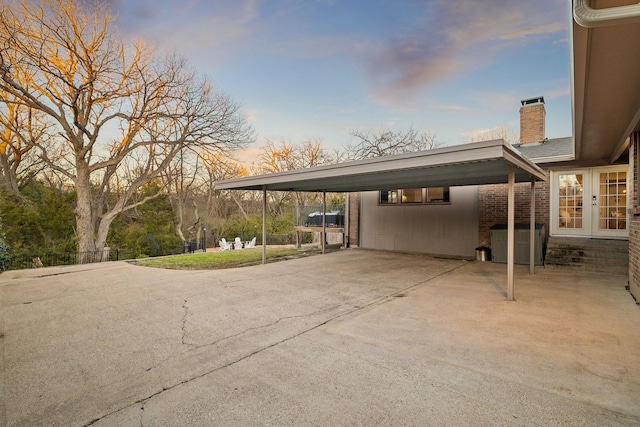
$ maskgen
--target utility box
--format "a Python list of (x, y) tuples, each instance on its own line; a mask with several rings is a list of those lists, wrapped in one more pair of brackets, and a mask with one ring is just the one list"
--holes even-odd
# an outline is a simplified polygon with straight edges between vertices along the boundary
[[(517, 264), (523, 264), (528, 265), (530, 261), (529, 253), (530, 247), (530, 224), (515, 224), (514, 261)], [(492, 257), (492, 262), (503, 263), (507, 263), (507, 238), (508, 232), (506, 224), (495, 224), (490, 230)], [(545, 228), (544, 224), (535, 224), (534, 243), (534, 265), (543, 265), (544, 261), (545, 241)]]

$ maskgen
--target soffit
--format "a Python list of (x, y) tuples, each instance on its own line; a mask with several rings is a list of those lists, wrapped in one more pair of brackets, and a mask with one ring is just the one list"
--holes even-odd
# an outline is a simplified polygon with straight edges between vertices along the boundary
[[(573, 40), (574, 132), (576, 147), (576, 161), (594, 161), (603, 160), (611, 163), (624, 151), (625, 141), (631, 132), (640, 130), (640, 24), (629, 24), (590, 28), (581, 27), (572, 20)], [(590, 8), (599, 9), (635, 4), (638, 1), (620, 0), (591, 0)]]

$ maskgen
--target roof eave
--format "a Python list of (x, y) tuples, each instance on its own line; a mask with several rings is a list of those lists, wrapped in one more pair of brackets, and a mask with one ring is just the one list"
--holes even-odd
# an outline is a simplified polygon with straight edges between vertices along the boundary
[[(497, 175), (495, 162), (509, 163), (519, 170), (518, 181), (525, 179), (547, 180), (546, 172), (502, 140), (495, 140), (418, 152), (377, 158), (257, 176), (239, 178), (217, 182), (215, 188), (219, 190), (268, 190), (291, 191), (361, 191), (384, 187), (393, 184), (400, 188), (415, 185), (420, 178), (431, 173), (432, 180), (435, 173), (431, 168), (438, 168), (438, 182), (445, 181), (447, 173), (455, 172), (451, 179), (451, 185), (473, 185), (506, 182), (506, 175)], [(462, 176), (456, 173), (461, 171), (466, 172)]]

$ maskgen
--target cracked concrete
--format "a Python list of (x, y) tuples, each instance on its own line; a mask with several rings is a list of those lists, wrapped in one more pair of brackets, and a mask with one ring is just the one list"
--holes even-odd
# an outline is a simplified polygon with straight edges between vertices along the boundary
[(189, 312), (188, 313), (188, 308), (186, 305), (188, 300), (184, 300), (182, 306), (182, 307), (184, 311), (182, 318), (182, 335), (181, 340), (183, 345), (192, 345), (194, 344), (187, 343), (186, 340), (187, 331), (186, 330), (187, 319)]
[(504, 302), (505, 266), (380, 252), (351, 250), (327, 255), (239, 269), (219, 271), (167, 271), (116, 263), (101, 264), (97, 273), (85, 268), (37, 277), (0, 275), (2, 297), (3, 401), (0, 417), (8, 425), (409, 425), (471, 424), (478, 425), (633, 425), (640, 422), (640, 311), (624, 288), (624, 278), (542, 269), (534, 277), (517, 267), (516, 302)]

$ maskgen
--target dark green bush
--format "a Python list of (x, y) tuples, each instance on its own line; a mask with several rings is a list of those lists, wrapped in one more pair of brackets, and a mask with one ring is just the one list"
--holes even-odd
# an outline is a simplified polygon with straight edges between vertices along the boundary
[(9, 248), (2, 236), (0, 236), (0, 272), (6, 271), (9, 267), (11, 261), (11, 257), (10, 253)]

